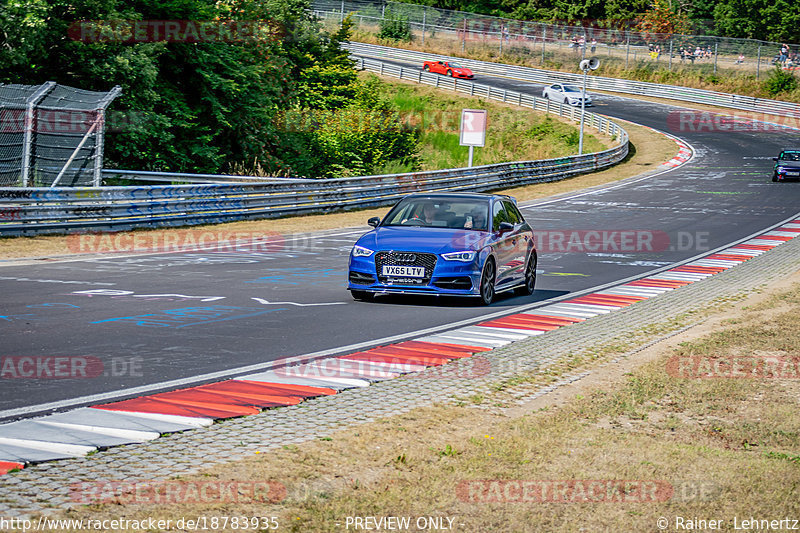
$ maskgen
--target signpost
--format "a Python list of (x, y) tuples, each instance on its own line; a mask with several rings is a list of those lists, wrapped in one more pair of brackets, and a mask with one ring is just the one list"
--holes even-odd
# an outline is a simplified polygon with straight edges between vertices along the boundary
[(469, 146), (469, 154), (468, 167), (471, 167), (473, 163), (473, 152), (475, 146), (485, 147), (485, 139), (487, 120), (487, 110), (462, 109), (460, 135), (460, 145), (465, 146)]

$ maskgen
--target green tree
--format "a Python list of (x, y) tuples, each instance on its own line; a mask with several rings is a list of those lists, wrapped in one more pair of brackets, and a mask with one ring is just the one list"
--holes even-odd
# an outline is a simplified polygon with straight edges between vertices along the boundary
[(722, 35), (733, 37), (760, 39), (775, 41), (800, 42), (800, 11), (795, 3), (787, 0), (721, 0), (714, 9), (714, 15), (717, 31)]

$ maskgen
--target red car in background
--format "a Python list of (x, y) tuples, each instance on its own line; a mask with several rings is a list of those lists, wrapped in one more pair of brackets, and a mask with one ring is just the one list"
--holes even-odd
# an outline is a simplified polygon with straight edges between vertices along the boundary
[(443, 61), (424, 61), (423, 71), (442, 74), (452, 77), (468, 79), (472, 79), (474, 76), (471, 70), (455, 62)]

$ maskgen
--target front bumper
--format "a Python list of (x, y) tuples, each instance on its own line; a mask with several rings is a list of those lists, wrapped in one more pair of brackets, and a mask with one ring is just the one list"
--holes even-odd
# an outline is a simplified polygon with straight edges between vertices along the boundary
[(377, 293), (430, 294), (461, 296), (479, 296), (480, 279), (481, 275), (479, 259), (475, 259), (469, 263), (457, 261), (448, 261), (439, 257), (434, 267), (429, 279), (427, 275), (423, 283), (409, 283), (401, 279), (379, 279), (375, 263), (376, 253), (369, 257), (351, 257), (348, 272), (348, 290), (356, 290)]
[(779, 181), (786, 180), (800, 180), (800, 168), (787, 167), (780, 170), (776, 169), (775, 172), (777, 176)]

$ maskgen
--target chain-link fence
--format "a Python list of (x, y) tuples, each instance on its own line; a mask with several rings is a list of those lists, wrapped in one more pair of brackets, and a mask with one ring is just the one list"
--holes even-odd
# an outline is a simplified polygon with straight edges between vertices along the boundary
[(313, 0), (312, 5), (317, 15), (326, 20), (339, 20), (351, 13), (358, 30), (377, 34), (383, 20), (395, 20), (408, 25), (413, 40), (424, 45), (435, 39), (438, 45), (445, 48), (442, 53), (467, 53), (478, 56), (486, 52), (495, 55), (517, 55), (544, 66), (555, 67), (588, 56), (597, 56), (604, 59), (605, 64), (628, 68), (644, 68), (658, 70), (690, 69), (707, 75), (749, 74), (759, 78), (776, 64), (790, 71), (800, 69), (799, 45), (788, 46), (788, 53), (781, 53), (782, 43), (755, 40), (696, 35), (683, 35), (637, 32), (627, 28), (602, 27), (601, 21), (588, 21), (581, 26), (553, 24), (516, 20), (390, 1), (364, 0)]
[(107, 92), (93, 92), (47, 82), (39, 86), (19, 85), (0, 85), (0, 186), (46, 187), (100, 185), (101, 181), (105, 111), (111, 102), (121, 91), (118, 86)]

